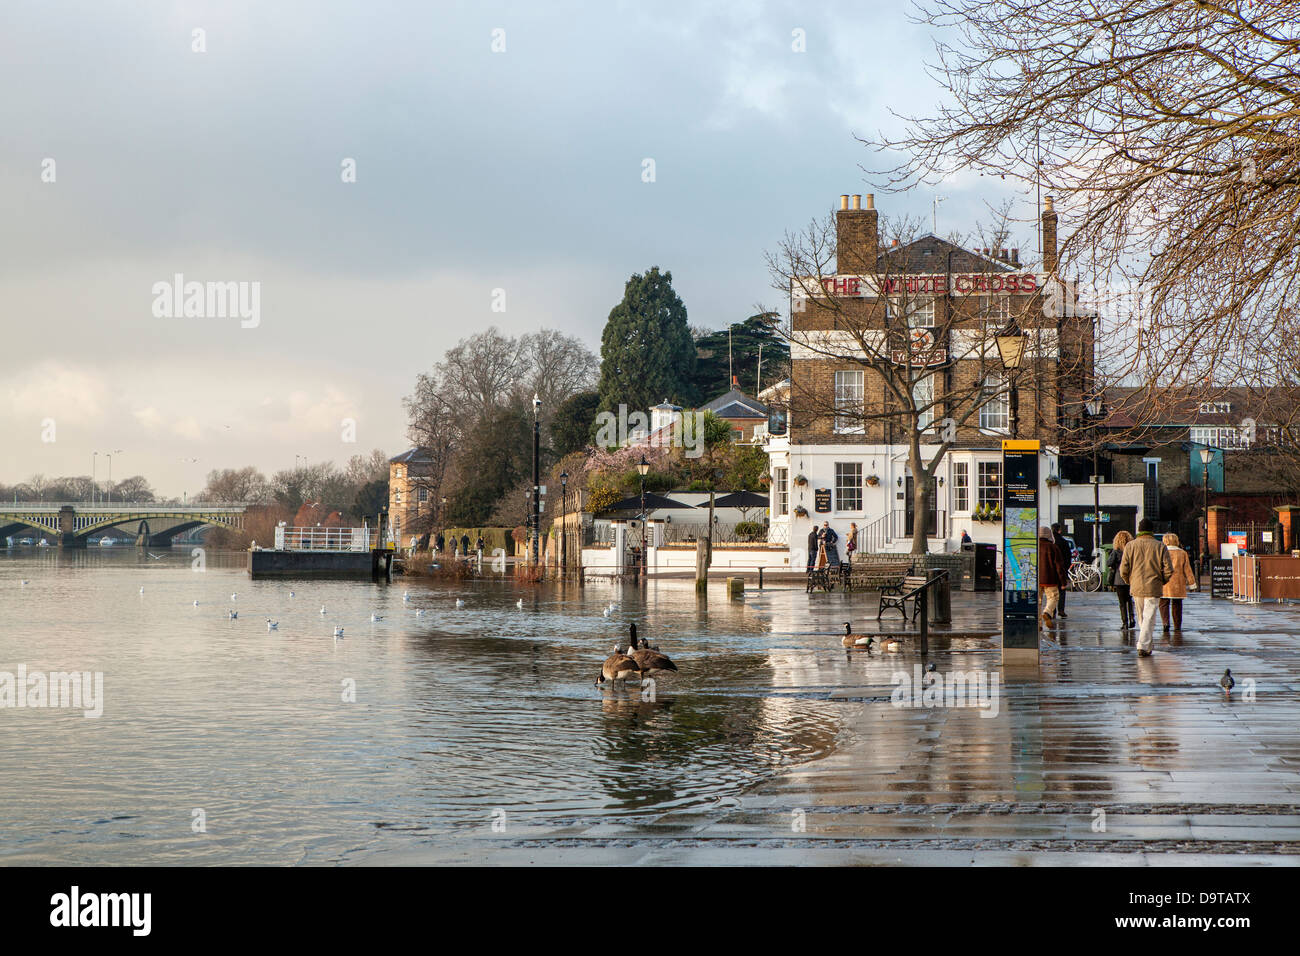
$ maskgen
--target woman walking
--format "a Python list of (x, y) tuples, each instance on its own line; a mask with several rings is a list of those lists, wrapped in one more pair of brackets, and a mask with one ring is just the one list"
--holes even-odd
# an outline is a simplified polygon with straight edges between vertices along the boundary
[(1132, 540), (1132, 534), (1121, 529), (1114, 537), (1111, 552), (1108, 559), (1108, 567), (1111, 577), (1111, 584), (1117, 596), (1121, 612), (1122, 629), (1131, 631), (1135, 626), (1135, 610), (1130, 588), (1120, 573), (1124, 546)]
[(1164, 584), (1159, 604), (1164, 633), (1170, 632), (1170, 612), (1172, 608), (1173, 630), (1182, 632), (1182, 605), (1189, 586), (1194, 590), (1198, 589), (1198, 582), (1191, 567), (1188, 555), (1180, 546), (1178, 535), (1171, 533), (1163, 535), (1163, 542), (1168, 549), (1173, 570), (1173, 576)]
[(1043, 594), (1041, 620), (1046, 628), (1052, 628), (1062, 588), (1067, 577), (1067, 572), (1063, 564), (1060, 551), (1055, 545), (1052, 529), (1046, 526), (1041, 526), (1038, 535), (1038, 568), (1039, 586)]
[(853, 556), (857, 549), (857, 540), (858, 530), (856, 522), (851, 522), (846, 547), (849, 562), (851, 565)]

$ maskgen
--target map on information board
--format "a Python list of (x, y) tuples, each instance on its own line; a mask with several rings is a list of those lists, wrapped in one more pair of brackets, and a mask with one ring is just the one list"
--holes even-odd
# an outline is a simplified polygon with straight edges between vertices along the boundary
[(1012, 591), (1036, 591), (1038, 586), (1037, 565), (1037, 528), (1038, 508), (1007, 508), (1005, 512), (1004, 541), (1006, 571), (1004, 578), (1004, 589)]

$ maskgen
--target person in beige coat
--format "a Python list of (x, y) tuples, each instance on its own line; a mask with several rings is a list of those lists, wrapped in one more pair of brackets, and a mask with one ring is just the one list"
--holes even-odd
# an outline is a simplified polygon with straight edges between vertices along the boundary
[(1151, 519), (1143, 518), (1138, 525), (1138, 536), (1125, 546), (1120, 568), (1121, 577), (1129, 584), (1131, 594), (1135, 602), (1139, 620), (1138, 657), (1151, 656), (1155, 616), (1165, 585), (1174, 575), (1168, 548), (1153, 536)]
[(1169, 551), (1173, 575), (1163, 588), (1159, 606), (1164, 632), (1170, 632), (1170, 612), (1172, 608), (1173, 625), (1174, 631), (1182, 631), (1182, 605), (1188, 589), (1197, 590), (1200, 585), (1192, 570), (1187, 553), (1181, 548), (1178, 536), (1172, 533), (1163, 535), (1163, 542)]

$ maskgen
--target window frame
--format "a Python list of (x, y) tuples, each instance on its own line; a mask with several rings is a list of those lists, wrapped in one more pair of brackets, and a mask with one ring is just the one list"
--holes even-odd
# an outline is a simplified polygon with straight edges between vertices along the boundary
[[(981, 382), (981, 403), (979, 409), (979, 429), (983, 432), (1002, 434), (1010, 434), (1010, 401), (1005, 377), (996, 373), (989, 373)], [(1000, 411), (998, 417), (1003, 424), (989, 424), (993, 417), (986, 419), (986, 415), (992, 407)], [(989, 382), (995, 382), (995, 386), (990, 390)]]
[[(866, 429), (863, 417), (865, 410), (865, 369), (840, 369), (833, 372), (834, 399), (835, 413), (833, 423), (834, 434), (865, 434)], [(856, 387), (857, 399), (856, 418), (848, 419), (847, 424), (840, 409), (849, 409), (853, 400), (851, 394), (842, 400), (841, 395)], [(841, 376), (857, 376), (857, 386), (841, 384)]]
[[(1001, 508), (1002, 500), (1002, 461), (977, 461), (976, 506), (995, 505)], [(990, 481), (986, 480), (986, 476), (990, 474), (996, 476)], [(986, 491), (991, 491), (991, 496), (986, 496)]]
[(965, 513), (970, 511), (970, 477), (968, 461), (957, 461), (953, 462), (954, 472), (953, 480), (954, 484), (953, 509), (954, 513)]
[(773, 470), (773, 488), (776, 494), (775, 499), (776, 508), (774, 512), (774, 517), (781, 517), (788, 516), (790, 512), (790, 470), (788, 466), (776, 466)]
[[(835, 481), (834, 513), (862, 513), (864, 509), (863, 477), (863, 463), (859, 461), (853, 462), (838, 461), (834, 463)], [(844, 501), (846, 493), (856, 502), (856, 507), (844, 507)]]

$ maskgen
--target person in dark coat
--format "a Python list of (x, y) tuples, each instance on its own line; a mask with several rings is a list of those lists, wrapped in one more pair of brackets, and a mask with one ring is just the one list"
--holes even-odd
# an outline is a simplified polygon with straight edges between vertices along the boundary
[(829, 526), (829, 522), (825, 521), (819, 535), (822, 543), (825, 547), (828, 562), (831, 567), (838, 567), (840, 563), (837, 544), (839, 535)]
[(1041, 617), (1043, 624), (1049, 629), (1054, 626), (1054, 617), (1066, 577), (1066, 571), (1062, 563), (1059, 549), (1055, 547), (1053, 532), (1049, 527), (1044, 526), (1039, 529), (1038, 568), (1039, 586), (1042, 592)]
[(815, 565), (818, 553), (820, 540), (819, 533), (819, 529), (814, 525), (809, 533), (807, 541), (807, 570), (812, 571)]
[(1053, 523), (1051, 527), (1054, 542), (1062, 559), (1062, 565), (1066, 571), (1061, 587), (1058, 606), (1059, 616), (1063, 618), (1067, 617), (1065, 610), (1065, 597), (1068, 581), (1068, 570), (1073, 561), (1073, 556), (1070, 544), (1062, 535), (1060, 523)]
[(443, 533), (439, 532), (436, 537), (436, 550), (441, 556), (446, 546), (445, 537)]
[(460, 539), (461, 551), (462, 556), (468, 556), (471, 541), (468, 534), (463, 534)]

